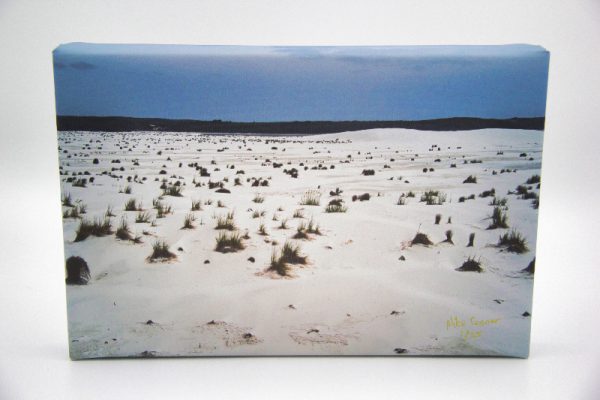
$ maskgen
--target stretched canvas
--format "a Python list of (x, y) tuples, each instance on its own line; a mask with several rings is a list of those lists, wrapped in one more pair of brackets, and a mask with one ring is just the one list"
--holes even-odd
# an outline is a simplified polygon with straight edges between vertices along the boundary
[(54, 61), (70, 358), (288, 355), (529, 356), (532, 300), (549, 52), (537, 46), (274, 47), (92, 44), (70, 43), (54, 50)]

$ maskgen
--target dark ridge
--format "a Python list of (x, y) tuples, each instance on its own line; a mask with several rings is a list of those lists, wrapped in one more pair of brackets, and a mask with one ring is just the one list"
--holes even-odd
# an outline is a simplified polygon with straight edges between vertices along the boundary
[(58, 131), (91, 131), (114, 132), (147, 131), (187, 132), (226, 133), (259, 134), (312, 134), (333, 133), (381, 128), (400, 128), (433, 131), (449, 131), (472, 130), (490, 128), (544, 130), (545, 117), (498, 119), (491, 119), (462, 117), (439, 119), (408, 121), (302, 121), (276, 122), (234, 122), (218, 120), (209, 121), (150, 118), (78, 116), (57, 116), (57, 125)]

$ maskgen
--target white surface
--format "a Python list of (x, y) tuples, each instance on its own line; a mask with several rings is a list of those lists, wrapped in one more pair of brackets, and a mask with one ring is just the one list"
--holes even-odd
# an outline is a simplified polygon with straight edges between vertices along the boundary
[[(597, 271), (598, 219), (595, 208), (600, 192), (596, 156), (598, 145), (600, 71), (600, 3), (596, 1), (505, 1), (496, 3), (459, 1), (371, 2), (315, 1), (191, 2), (31, 2), (6, 0), (0, 3), (0, 113), (2, 144), (0, 151), (0, 231), (2, 255), (0, 269), (0, 398), (174, 398), (178, 397), (259, 398), (441, 398), (454, 399), (485, 398), (595, 399), (600, 397), (600, 356), (599, 331), (600, 282)], [(497, 359), (379, 358), (288, 358), (136, 360), (69, 362), (67, 355), (66, 323), (54, 113), (51, 50), (61, 41), (227, 44), (460, 44), (529, 43), (542, 45), (551, 51), (550, 81), (547, 114), (537, 267), (534, 301), (531, 359), (527, 360)]]

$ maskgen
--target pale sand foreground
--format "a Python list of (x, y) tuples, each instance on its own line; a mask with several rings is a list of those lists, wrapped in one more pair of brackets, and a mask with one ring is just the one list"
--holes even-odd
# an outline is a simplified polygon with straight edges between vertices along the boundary
[[(116, 134), (75, 132), (59, 132), (60, 162), (64, 173), (88, 171), (95, 181), (84, 188), (62, 181), (62, 191), (87, 205), (86, 218), (102, 217), (110, 204), (113, 208), (113, 231), (125, 214), (133, 231), (142, 236), (142, 244), (118, 240), (112, 235), (74, 242), (79, 219), (64, 219), (65, 256), (81, 256), (87, 261), (93, 277), (87, 286), (67, 286), (71, 357), (76, 358), (135, 356), (266, 355), (392, 355), (404, 348), (409, 355), (489, 354), (527, 356), (531, 318), (521, 315), (531, 311), (532, 277), (520, 272), (535, 257), (537, 212), (528, 201), (506, 193), (541, 171), (542, 132), (491, 129), (467, 132), (430, 132), (390, 129), (302, 137), (215, 136), (153, 132)], [(310, 264), (292, 268), (293, 278), (261, 273), (269, 266), (274, 240), (280, 245), (295, 234), (300, 220), (291, 216), (300, 207), (319, 224), (322, 234), (298, 241)], [(526, 237), (530, 251), (524, 254), (509, 253), (494, 246), (505, 229), (487, 230), (492, 212), (491, 197), (481, 198), (476, 195), (492, 188), (508, 201), (508, 224)], [(152, 201), (162, 193), (155, 178), (184, 182), (183, 197), (164, 196), (163, 201), (172, 206), (174, 213), (150, 223), (135, 223), (136, 212), (124, 212), (125, 201), (134, 197), (155, 218)], [(233, 210), (240, 232), (250, 232), (243, 251), (224, 254), (215, 251), (216, 217)], [(165, 239), (178, 258), (174, 262), (147, 262), (156, 238)], [(332, 191), (340, 187), (347, 213), (324, 213)], [(448, 195), (444, 205), (427, 205), (419, 200), (423, 190), (441, 190)], [(192, 182), (218, 181), (227, 176), (230, 194), (193, 186)], [(195, 211), (195, 229), (181, 229), (192, 200), (201, 200), (203, 211)], [(321, 187), (320, 206), (299, 206), (303, 192)], [(471, 255), (481, 260), (483, 273), (455, 271)], [(408, 245), (418, 230), (428, 235), (434, 246)], [(271, 178), (268, 187), (251, 187), (247, 177)], [(118, 193), (128, 185), (126, 177), (137, 175), (139, 183), (131, 181), (132, 194)], [(187, 165), (196, 162), (210, 171), (210, 179)], [(412, 190), (417, 196), (397, 206), (399, 195)], [(371, 194), (371, 200), (351, 202), (352, 195)], [(452, 229), (454, 245), (443, 243), (447, 229)], [(300, 171), (297, 180), (282, 172), (293, 167)], [(448, 321), (455, 317), (465, 322), (465, 327), (453, 327)], [(270, 236), (256, 234), (261, 221), (265, 224)], [(471, 320), (494, 320), (483, 327), (471, 325)], [(469, 174), (477, 176), (477, 184), (461, 183)], [(476, 234), (474, 248), (465, 247), (471, 232)], [(99, 174), (123, 167), (124, 171), (114, 171), (121, 179)], [(252, 210), (266, 210), (264, 218), (252, 218)], [(264, 194), (265, 202), (258, 204), (252, 201), (256, 193)], [(375, 176), (362, 176), (362, 169), (375, 169)], [(288, 218), (288, 229), (276, 229), (284, 218)], [(477, 198), (460, 203), (459, 197), (473, 194)], [(433, 224), (437, 213), (442, 214), (441, 224)], [(233, 186), (234, 178), (241, 177), (242, 186)], [(508, 168), (518, 172), (492, 174)], [(311, 170), (320, 163), (328, 169)], [(483, 163), (463, 163), (476, 158)], [(216, 207), (219, 199), (227, 208)], [(275, 169), (271, 162), (285, 164)], [(424, 166), (436, 171), (423, 173)]]

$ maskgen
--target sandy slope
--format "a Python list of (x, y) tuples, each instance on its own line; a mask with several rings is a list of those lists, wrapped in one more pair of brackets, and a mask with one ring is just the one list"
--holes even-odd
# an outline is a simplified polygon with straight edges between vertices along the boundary
[[(84, 189), (62, 181), (62, 190), (87, 205), (87, 217), (101, 217), (109, 204), (113, 206), (113, 230), (125, 215), (132, 230), (142, 236), (142, 245), (118, 240), (113, 235), (74, 242), (78, 219), (64, 219), (65, 256), (82, 256), (90, 266), (93, 280), (86, 286), (67, 286), (71, 356), (77, 358), (153, 355), (157, 356), (315, 354), (396, 354), (394, 349), (406, 349), (406, 354), (492, 354), (526, 356), (528, 352), (530, 319), (521, 315), (531, 311), (532, 278), (520, 272), (535, 255), (537, 211), (530, 202), (506, 193), (541, 171), (542, 133), (536, 131), (488, 130), (465, 132), (429, 132), (391, 129), (292, 138), (151, 133), (104, 134), (75, 132), (59, 132), (60, 162), (64, 173), (88, 171), (96, 179)], [(274, 240), (280, 245), (294, 234), (300, 220), (291, 216), (300, 207), (320, 225), (323, 235), (299, 242), (310, 264), (293, 268), (293, 278), (283, 278), (263, 273), (270, 261)], [(505, 229), (486, 230), (493, 207), (477, 194), (494, 187), (498, 196), (508, 198), (509, 225), (525, 235), (530, 251), (524, 254), (509, 253), (494, 246)], [(134, 222), (136, 213), (122, 211), (127, 200), (134, 197), (155, 216), (151, 200), (161, 195), (158, 178), (184, 182), (183, 197), (164, 196), (163, 201), (173, 206), (174, 213), (156, 221), (156, 226)], [(233, 210), (239, 230), (250, 232), (244, 251), (224, 254), (215, 251), (215, 217)], [(174, 262), (148, 263), (155, 238), (165, 239), (178, 257)], [(331, 189), (342, 188), (347, 213), (324, 213)], [(214, 200), (195, 213), (195, 230), (182, 230), (184, 216), (190, 212), (191, 199)], [(418, 200), (423, 190), (438, 189), (448, 194), (444, 205), (427, 205)], [(218, 194), (206, 186), (196, 187), (191, 182), (219, 181), (226, 176), (231, 194)], [(321, 187), (321, 206), (299, 206), (303, 192)], [(470, 255), (478, 258), (485, 270), (481, 273), (455, 271)], [(418, 229), (436, 244), (429, 247), (409, 244)], [(246, 177), (270, 178), (268, 187), (251, 187)], [(202, 177), (187, 164), (196, 162), (210, 171), (210, 178)], [(137, 175), (141, 183), (131, 182), (132, 194), (119, 193), (127, 184), (126, 177)], [(289, 230), (278, 229), (272, 214), (288, 219)], [(399, 195), (412, 190), (417, 196), (397, 206)], [(455, 317), (466, 322), (463, 328), (449, 327), (448, 320)], [(370, 201), (352, 202), (352, 195), (371, 194)], [(454, 245), (442, 243), (447, 229), (452, 229)], [(271, 234), (266, 237), (256, 234), (261, 220)], [(498, 320), (485, 326), (471, 326), (471, 320)], [(282, 172), (293, 167), (300, 171), (297, 180)], [(251, 202), (256, 192), (266, 196), (262, 205)], [(461, 183), (471, 173), (479, 178), (476, 184)], [(266, 210), (264, 218), (253, 219), (251, 210)], [(311, 168), (322, 163), (327, 169), (305, 171), (299, 162)], [(475, 231), (475, 247), (467, 248), (468, 235)], [(459, 203), (458, 197), (475, 194), (477, 199)], [(361, 176), (362, 169), (375, 169), (375, 176)], [(118, 178), (100, 173), (123, 167), (124, 171), (114, 171)], [(518, 171), (493, 175), (504, 167)], [(443, 215), (441, 225), (433, 224), (437, 213)], [(234, 177), (241, 177), (242, 186), (233, 186)], [(271, 161), (285, 164), (280, 168), (273, 168)], [(227, 208), (215, 206), (222, 199)], [(463, 163), (477, 158), (482, 163)], [(424, 166), (436, 171), (423, 173)]]

